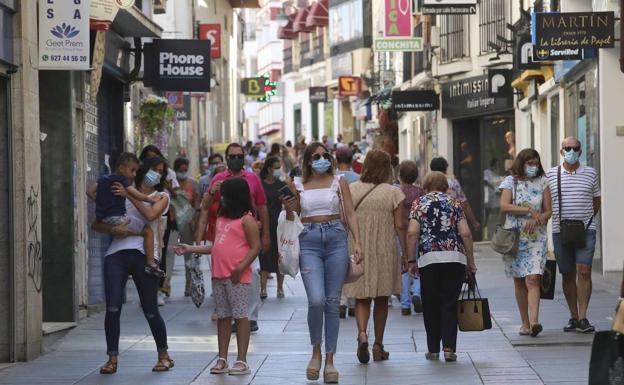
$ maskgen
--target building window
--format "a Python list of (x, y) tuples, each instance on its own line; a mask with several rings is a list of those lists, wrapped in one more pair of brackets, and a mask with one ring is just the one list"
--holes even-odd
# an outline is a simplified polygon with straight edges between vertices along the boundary
[(506, 49), (505, 43), (498, 38), (499, 36), (511, 41), (511, 31), (507, 28), (507, 24), (511, 19), (511, 8), (509, 0), (481, 0), (480, 4), (479, 13), (480, 54), (495, 52), (496, 48), (491, 46), (489, 42)]
[(461, 15), (449, 15), (447, 16), (442, 16), (440, 26), (440, 63), (444, 64), (470, 56), (469, 51), (469, 43), (468, 39), (469, 31), (469, 21), (467, 16)]

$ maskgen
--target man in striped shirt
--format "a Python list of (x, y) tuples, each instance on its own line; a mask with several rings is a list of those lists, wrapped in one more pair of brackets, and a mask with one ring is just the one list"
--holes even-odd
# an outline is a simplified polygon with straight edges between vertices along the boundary
[[(574, 137), (567, 137), (562, 143), (560, 154), (565, 158), (562, 165), (550, 169), (547, 173), (552, 199), (553, 223), (552, 221), (554, 250), (558, 265), (563, 277), (563, 289), (572, 317), (564, 328), (565, 332), (576, 331), (585, 333), (594, 332), (594, 328), (587, 319), (587, 311), (592, 289), (591, 273), (596, 239), (596, 226), (594, 218), (600, 208), (600, 190), (597, 171), (589, 166), (581, 165), (579, 161), (582, 149), (580, 141)], [(560, 234), (560, 222), (562, 220), (578, 220), (583, 222), (585, 226), (586, 243), (584, 248), (575, 248), (563, 246)], [(561, 197), (559, 197), (559, 187), (558, 183), (559, 167), (561, 178)]]

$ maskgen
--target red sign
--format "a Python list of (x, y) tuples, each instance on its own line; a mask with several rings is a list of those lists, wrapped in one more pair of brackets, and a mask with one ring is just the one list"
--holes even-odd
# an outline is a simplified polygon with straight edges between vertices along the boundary
[(199, 24), (199, 40), (211, 40), (211, 59), (217, 59), (221, 58), (221, 31), (220, 24)]
[(361, 78), (352, 76), (340, 76), (339, 79), (339, 96), (358, 96), (361, 91)]

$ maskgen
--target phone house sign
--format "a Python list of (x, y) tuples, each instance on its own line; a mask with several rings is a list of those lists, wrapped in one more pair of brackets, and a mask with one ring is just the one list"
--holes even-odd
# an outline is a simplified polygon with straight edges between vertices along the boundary
[(204, 76), (204, 68), (205, 60), (203, 55), (178, 55), (172, 52), (160, 52), (159, 59), (159, 74), (162, 76)]

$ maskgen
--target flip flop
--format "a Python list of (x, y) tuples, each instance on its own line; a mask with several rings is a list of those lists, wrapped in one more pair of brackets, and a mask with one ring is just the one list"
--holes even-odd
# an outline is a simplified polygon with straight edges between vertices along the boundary
[[(236, 361), (233, 366), (233, 367), (229, 369), (229, 375), (246, 375), (251, 373), (251, 370), (249, 366), (246, 362), (242, 361)], [(241, 365), (242, 366), (237, 366), (237, 365)]]

